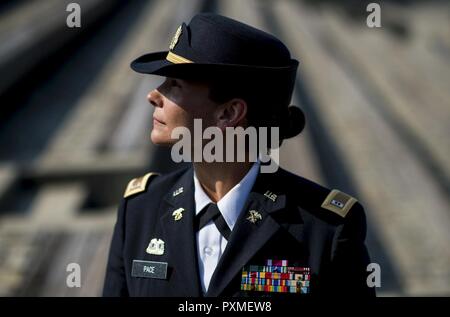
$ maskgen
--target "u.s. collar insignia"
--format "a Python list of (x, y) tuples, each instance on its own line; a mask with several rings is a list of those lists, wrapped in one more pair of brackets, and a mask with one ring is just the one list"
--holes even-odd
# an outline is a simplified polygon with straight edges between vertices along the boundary
[(249, 212), (249, 216), (246, 219), (252, 223), (254, 224), (260, 220), (262, 219), (262, 217), (260, 213), (258, 211), (254, 210), (250, 210)]
[(174, 211), (173, 210), (172, 216), (173, 216), (175, 221), (179, 221), (181, 218), (182, 220), (184, 208), (179, 208)]
[(182, 193), (183, 193), (184, 188), (182, 187), (181, 187), (177, 189), (173, 192), (173, 197), (178, 195)]
[(264, 193), (264, 197), (265, 196), (274, 202), (276, 201), (277, 197), (277, 195), (272, 192), (268, 190)]
[(178, 41), (180, 34), (181, 36), (182, 30), (182, 26), (180, 25), (176, 31), (170, 43), (169, 48), (171, 50), (173, 50)]
[(163, 255), (164, 253), (164, 241), (160, 239), (154, 238), (152, 238), (146, 250), (147, 253), (150, 254), (159, 255)]

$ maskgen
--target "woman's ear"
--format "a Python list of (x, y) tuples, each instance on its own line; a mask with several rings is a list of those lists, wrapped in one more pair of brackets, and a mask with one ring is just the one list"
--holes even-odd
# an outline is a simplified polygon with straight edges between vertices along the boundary
[(245, 122), (248, 109), (247, 103), (242, 99), (234, 98), (218, 107), (216, 113), (216, 119), (217, 125), (221, 130), (225, 130), (226, 127), (232, 127), (243, 126)]

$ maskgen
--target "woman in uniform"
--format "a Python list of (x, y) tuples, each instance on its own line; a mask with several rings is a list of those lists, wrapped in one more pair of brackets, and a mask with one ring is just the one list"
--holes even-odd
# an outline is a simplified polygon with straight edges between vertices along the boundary
[[(165, 175), (150, 173), (130, 181), (120, 205), (110, 251), (104, 287), (104, 296), (316, 296), (339, 295), (373, 296), (376, 292), (366, 284), (369, 257), (365, 245), (366, 225), (363, 207), (356, 199), (338, 190), (331, 190), (279, 168), (271, 172), (263, 172), (264, 162), (252, 159), (252, 149), (248, 146), (223, 146), (223, 156), (234, 150), (244, 152), (244, 160), (238, 160), (233, 152), (231, 161), (194, 160), (189, 166)], [(224, 131), (231, 128), (256, 128), (260, 153), (265, 143), (275, 150), (283, 140), (299, 134), (305, 126), (305, 118), (299, 107), (289, 106), (298, 64), (281, 41), (269, 34), (237, 21), (216, 14), (197, 14), (188, 25), (183, 23), (175, 33), (168, 51), (147, 54), (136, 59), (130, 66), (137, 72), (166, 77), (162, 85), (148, 94), (148, 101), (154, 108), (151, 141), (158, 145), (175, 146), (180, 139), (173, 136), (179, 127), (191, 132), (191, 141), (195, 142), (195, 121), (201, 119), (202, 129), (211, 128), (222, 133), (224, 142), (231, 140)], [(263, 127), (269, 128), (268, 136), (260, 133)], [(208, 142), (201, 140), (202, 150)]]

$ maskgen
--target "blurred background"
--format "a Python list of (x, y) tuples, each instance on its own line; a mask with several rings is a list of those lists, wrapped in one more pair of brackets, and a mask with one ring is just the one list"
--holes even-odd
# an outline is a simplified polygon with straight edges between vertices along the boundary
[[(165, 50), (179, 24), (201, 11), (219, 12), (280, 36), (300, 63), (293, 103), (306, 111), (307, 127), (304, 133), (284, 143), (281, 150), (281, 166), (329, 187), (338, 188), (359, 198), (366, 208), (369, 228), (367, 242), (373, 261), (381, 265), (380, 296), (450, 296), (450, 3), (446, 1), (377, 1), (381, 6), (381, 28), (369, 28), (366, 23), (368, 1), (220, 0), (152, 0), (146, 1), (78, 0), (81, 10), (81, 28), (69, 28), (66, 24), (68, 0), (15, 0), (0, 3), (0, 296), (99, 296), (101, 292), (109, 246), (118, 204), (128, 181), (149, 171), (166, 172), (174, 168), (167, 150), (151, 146), (150, 137), (152, 108), (146, 101), (147, 92), (161, 82), (160, 78), (136, 74), (129, 69), (130, 60), (147, 52)], [(78, 263), (81, 268), (81, 288), (66, 287), (68, 263)]]

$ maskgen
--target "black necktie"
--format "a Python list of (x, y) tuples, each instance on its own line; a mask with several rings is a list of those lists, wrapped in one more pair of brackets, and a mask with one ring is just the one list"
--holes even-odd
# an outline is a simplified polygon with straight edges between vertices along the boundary
[(219, 231), (226, 240), (228, 240), (231, 233), (231, 231), (216, 204), (210, 203), (202, 209), (195, 219), (195, 228), (197, 232), (212, 220), (216, 226)]

